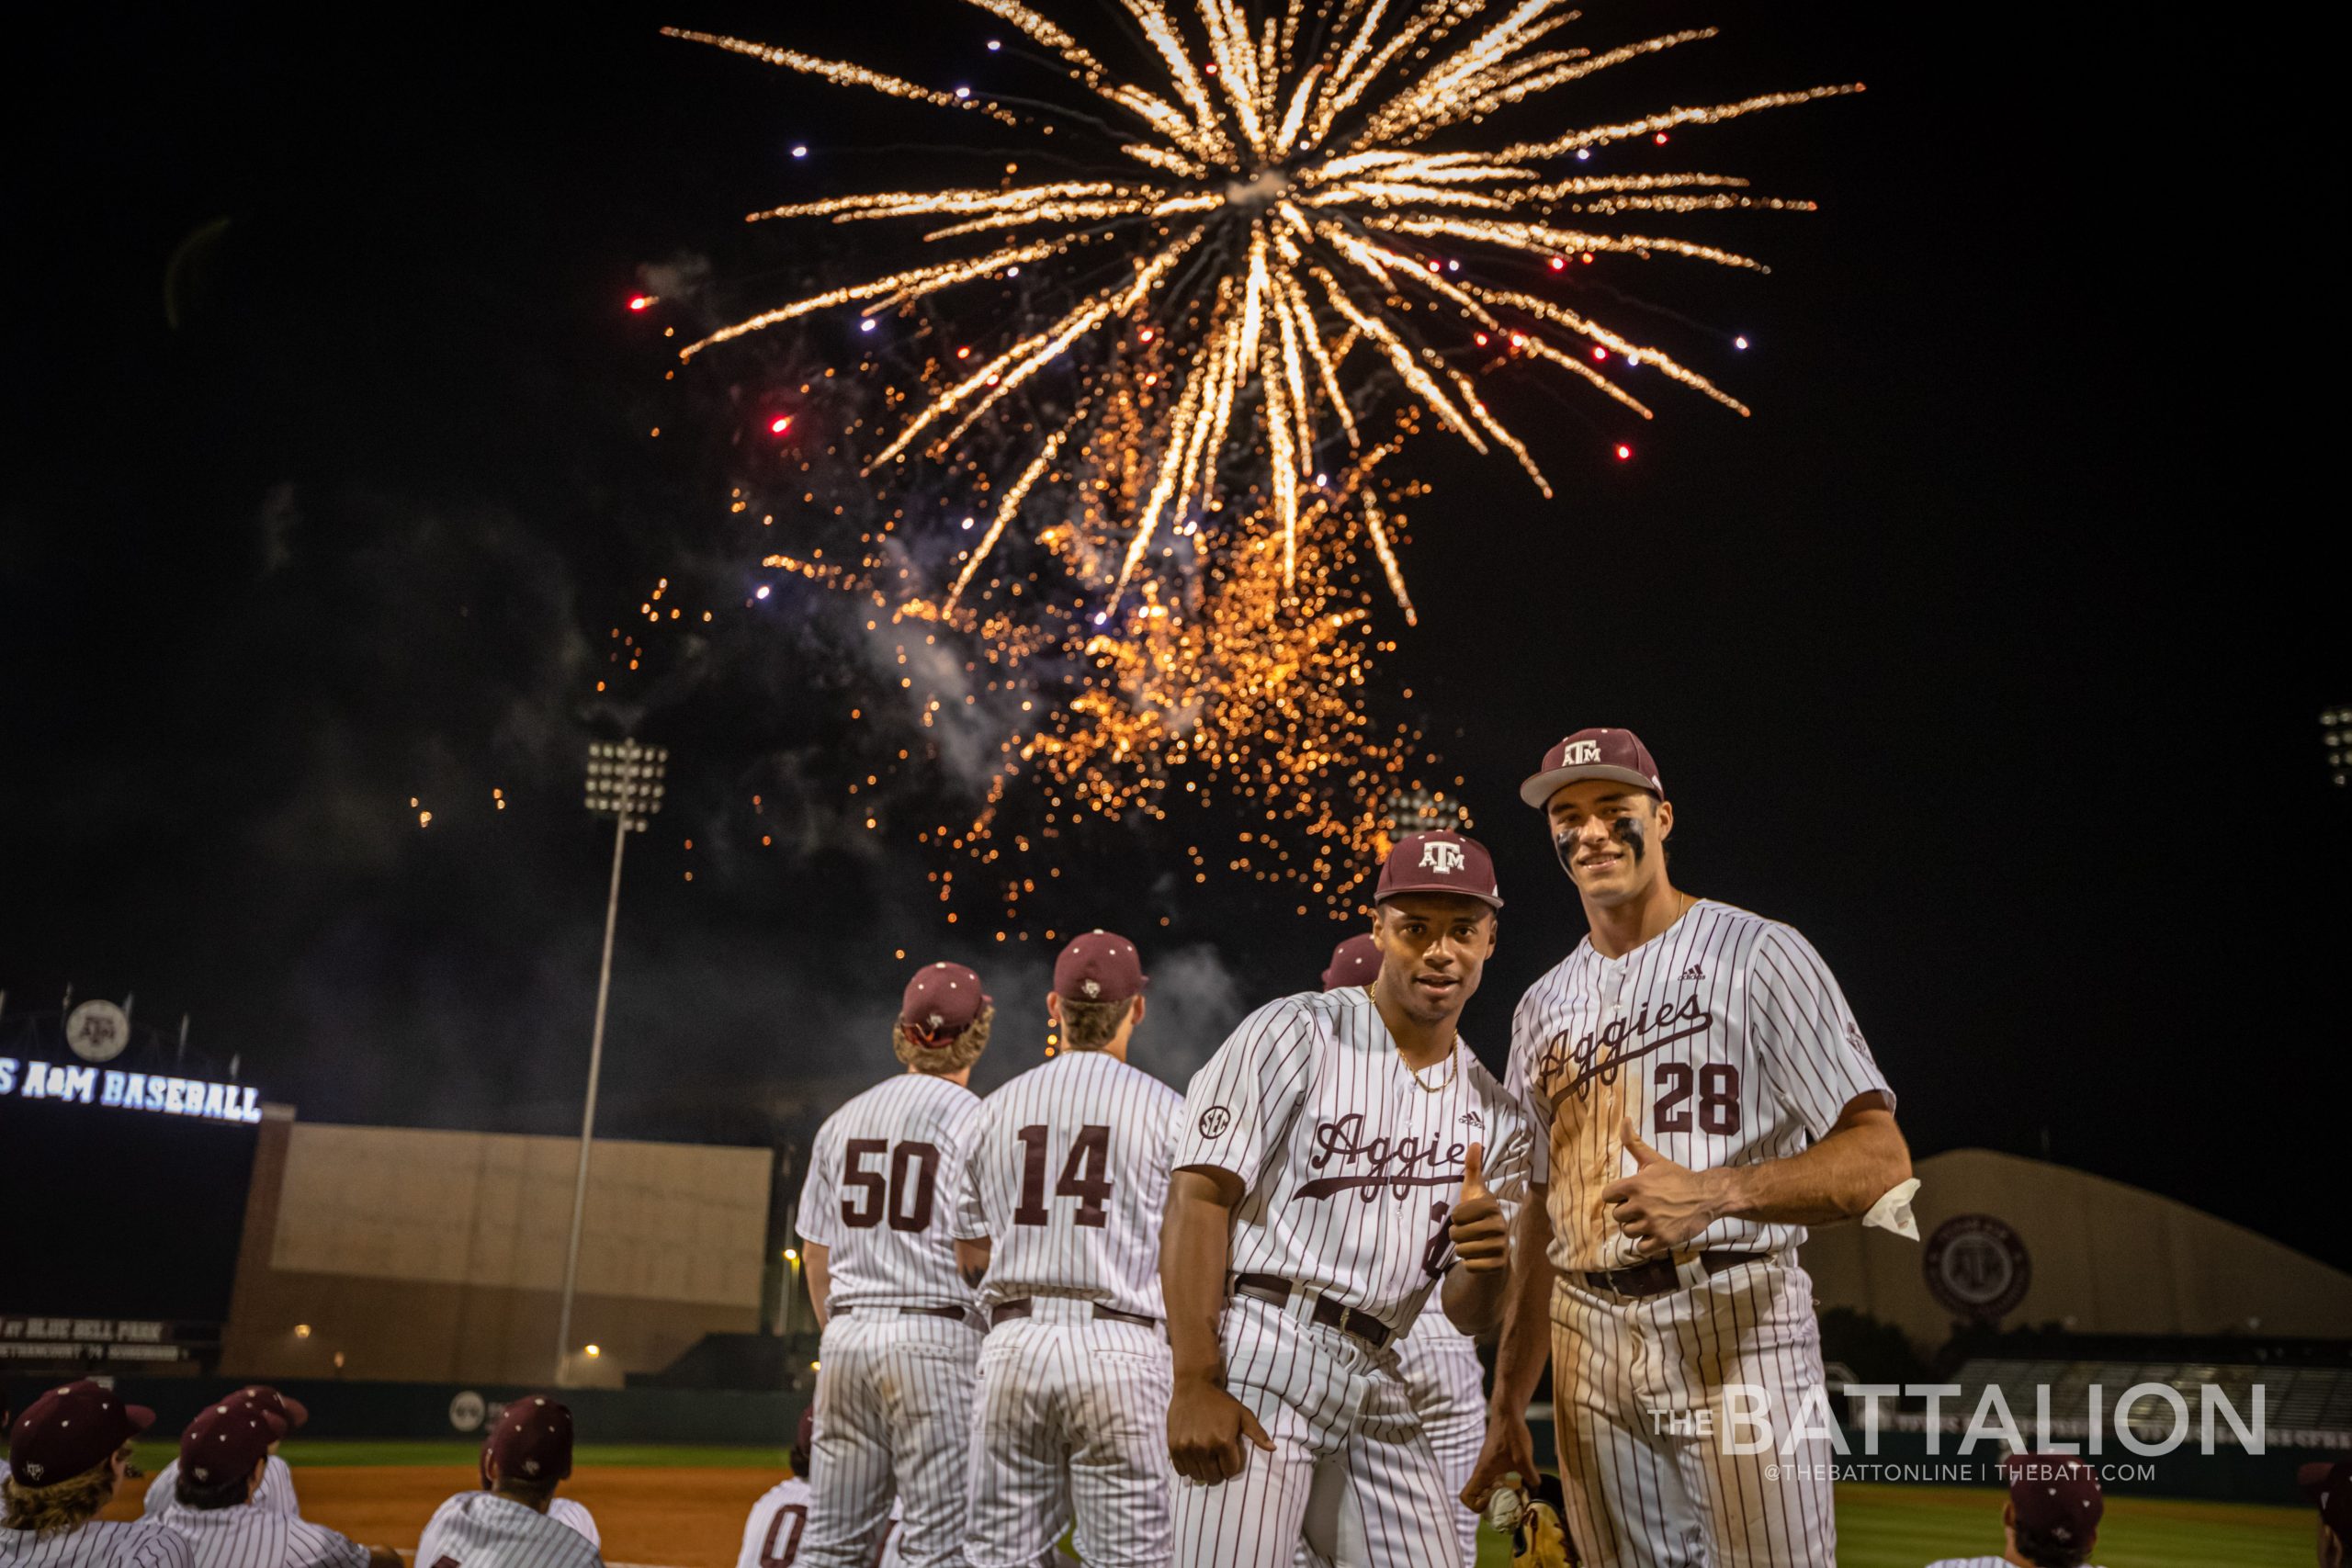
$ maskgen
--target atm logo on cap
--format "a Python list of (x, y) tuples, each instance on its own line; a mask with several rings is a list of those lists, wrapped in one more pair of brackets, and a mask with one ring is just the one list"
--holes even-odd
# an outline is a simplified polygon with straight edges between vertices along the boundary
[(1561, 766), (1596, 764), (1603, 761), (1600, 743), (1593, 740), (1570, 741), (1564, 740)]
[(1461, 871), (1465, 863), (1464, 851), (1460, 844), (1442, 840), (1433, 840), (1425, 843), (1419, 863), (1419, 869), (1433, 871), (1442, 874), (1450, 874)]

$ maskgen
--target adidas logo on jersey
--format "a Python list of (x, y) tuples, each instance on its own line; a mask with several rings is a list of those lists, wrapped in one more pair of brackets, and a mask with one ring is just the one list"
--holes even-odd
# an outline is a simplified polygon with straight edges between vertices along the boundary
[(1693, 963), (1680, 975), (1680, 979), (1688, 981), (1692, 980), (1702, 980), (1706, 977), (1702, 966), (1697, 963)]
[(1464, 1113), (1459, 1118), (1460, 1123), (1484, 1131), (1483, 1116), (1474, 1110)]

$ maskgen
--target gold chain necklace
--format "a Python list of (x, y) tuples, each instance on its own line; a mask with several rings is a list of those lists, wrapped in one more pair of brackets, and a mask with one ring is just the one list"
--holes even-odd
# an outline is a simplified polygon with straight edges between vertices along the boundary
[[(1442, 1081), (1433, 1086), (1421, 1079), (1419, 1070), (1408, 1066), (1408, 1076), (1417, 1088), (1429, 1094), (1438, 1094), (1452, 1087), (1458, 1076), (1460, 1062), (1460, 1043), (1458, 1034), (1453, 1043), (1454, 1049), (1449, 1053), (1450, 1069)], [(1377, 1005), (1372, 985), (1366, 984), (1362, 987), (1377, 1014)], [(1397, 1048), (1400, 1063), (1402, 1058), (1401, 1044)]]

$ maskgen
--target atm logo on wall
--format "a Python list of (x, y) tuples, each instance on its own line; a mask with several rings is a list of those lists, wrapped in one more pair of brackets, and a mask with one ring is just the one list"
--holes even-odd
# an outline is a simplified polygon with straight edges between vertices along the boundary
[(0, 1099), (42, 1100), (84, 1105), (140, 1111), (237, 1123), (259, 1123), (263, 1118), (256, 1087), (28, 1060), (0, 1056)]

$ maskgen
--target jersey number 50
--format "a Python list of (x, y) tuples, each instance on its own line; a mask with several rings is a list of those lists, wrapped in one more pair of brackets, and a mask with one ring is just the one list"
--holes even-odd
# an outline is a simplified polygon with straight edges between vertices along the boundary
[[(933, 1217), (939, 1154), (935, 1145), (910, 1140), (893, 1145), (881, 1139), (851, 1139), (846, 1141), (841, 1213), (843, 1224), (853, 1228), (872, 1228), (886, 1222), (893, 1231), (921, 1231), (929, 1228)], [(881, 1171), (865, 1169), (867, 1161), (888, 1153), (887, 1182)]]

